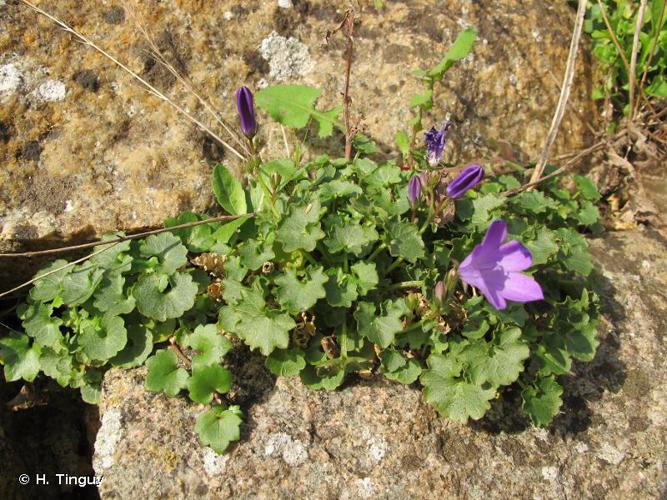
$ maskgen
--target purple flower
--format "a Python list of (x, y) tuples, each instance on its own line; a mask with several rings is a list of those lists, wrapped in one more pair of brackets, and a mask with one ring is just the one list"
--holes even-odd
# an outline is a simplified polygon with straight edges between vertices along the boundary
[(419, 175), (415, 175), (409, 180), (408, 191), (408, 198), (412, 206), (414, 206), (421, 196), (422, 186), (422, 182)]
[(540, 286), (533, 278), (521, 273), (532, 265), (532, 257), (530, 251), (518, 241), (503, 242), (507, 236), (507, 224), (502, 220), (495, 220), (490, 225), (483, 242), (475, 247), (471, 253), (460, 265), (458, 271), (461, 278), (464, 282), (479, 289), (493, 307), (499, 310), (505, 309), (507, 300), (519, 302), (526, 302), (544, 299), (543, 292)]
[(436, 167), (440, 161), (446, 144), (445, 138), (447, 131), (451, 126), (451, 121), (445, 121), (441, 130), (439, 131), (433, 126), (429, 131), (425, 133), (425, 142), (428, 154), (428, 161), (431, 167)]
[(448, 196), (451, 198), (457, 198), (463, 195), (468, 190), (477, 185), (484, 178), (484, 171), (480, 164), (471, 164), (466, 167), (447, 187), (446, 191)]
[(251, 91), (247, 87), (243, 86), (236, 91), (236, 99), (237, 109), (240, 119), (241, 128), (244, 135), (251, 138), (257, 133), (257, 126), (254, 111), (253, 96)]

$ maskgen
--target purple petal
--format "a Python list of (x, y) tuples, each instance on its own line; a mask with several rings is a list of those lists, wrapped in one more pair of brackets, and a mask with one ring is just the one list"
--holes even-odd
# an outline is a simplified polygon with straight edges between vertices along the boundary
[(471, 164), (464, 169), (452, 182), (448, 184), (446, 189), (447, 195), (451, 198), (457, 198), (463, 195), (467, 191), (477, 185), (484, 178), (484, 171), (480, 164)]
[(540, 285), (532, 277), (516, 272), (510, 272), (500, 293), (505, 299), (520, 302), (526, 302), (545, 299)]
[(506, 303), (505, 299), (497, 289), (486, 287), (488, 286), (481, 286), (483, 287), (478, 287), (487, 300), (494, 308), (498, 310), (502, 310), (506, 308)]
[(421, 181), (419, 175), (415, 175), (409, 180), (408, 191), (408, 197), (411, 205), (414, 205), (419, 199), (421, 195), (422, 187)]
[(482, 244), (483, 247), (492, 247), (497, 249), (507, 237), (507, 224), (501, 219), (497, 219), (492, 222), (489, 227), (485, 236), (484, 240)]
[(498, 264), (506, 271), (522, 271), (529, 268), (532, 264), (532, 257), (531, 253), (524, 245), (517, 241), (513, 240), (500, 246), (499, 251), (501, 257)]
[(236, 101), (242, 132), (248, 137), (253, 137), (257, 131), (257, 126), (254, 111), (254, 102), (252, 93), (249, 88), (243, 86), (236, 90)]

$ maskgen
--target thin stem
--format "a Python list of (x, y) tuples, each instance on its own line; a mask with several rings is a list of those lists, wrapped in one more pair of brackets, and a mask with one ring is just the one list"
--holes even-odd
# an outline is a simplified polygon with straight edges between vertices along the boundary
[(536, 181), (541, 177), (547, 162), (549, 154), (555, 140), (563, 117), (565, 112), (572, 85), (575, 70), (578, 47), (582, 32), (584, 19), (586, 11), (587, 0), (579, 0), (579, 4), (571, 41), (569, 53), (559, 99), (546, 140), (539, 159), (530, 180), (531, 183)]
[(367, 258), (368, 261), (373, 260), (380, 252), (386, 248), (386, 243), (382, 242)]
[(16, 253), (0, 253), (0, 258), (17, 257), (31, 257), (41, 255), (53, 254), (66, 252), (113, 244), (136, 239), (155, 234), (189, 228), (201, 225), (246, 217), (255, 217), (255, 212), (242, 215), (227, 215), (210, 218), (200, 221), (191, 222), (169, 227), (162, 228), (138, 233), (132, 235), (122, 236), (109, 240), (92, 242), (64, 247), (50, 249), (37, 251), (32, 251)]
[(597, 0), (597, 3), (600, 9), (601, 13), (609, 34), (625, 67), (627, 73), (630, 74), (630, 67), (628, 62), (617, 38), (610, 23), (607, 15), (605, 6), (602, 4), (601, 0)]
[(400, 265), (403, 263), (404, 259), (403, 257), (400, 257), (390, 265), (388, 269), (386, 271), (387, 274), (394, 270), (395, 269)]
[(632, 123), (634, 116), (635, 84), (636, 74), (636, 66), (639, 38), (639, 36), (641, 31), (647, 0), (641, 0), (636, 22), (631, 57), (629, 79), (629, 110), (627, 122), (628, 126)]
[(285, 149), (286, 157), (289, 158), (290, 156), (290, 150), (285, 127), (281, 124), (280, 126), (283, 140)]
[(201, 129), (237, 156), (240, 160), (245, 161), (245, 157), (202, 122), (187, 112), (184, 108), (177, 104), (135, 72), (106, 51), (97, 45), (90, 39), (73, 29), (63, 21), (34, 5), (26, 0), (19, 0), (23, 3), (40, 14), (48, 18), (59, 26), (64, 30), (80, 40), (85, 44), (91, 47), (132, 76), (136, 80), (140, 83), (153, 95), (167, 103)]
[(386, 290), (402, 289), (415, 288), (420, 287), (424, 284), (423, 280), (415, 280), (411, 281), (407, 281), (396, 283), (386, 287)]
[[(657, 44), (658, 39), (662, 30), (657, 29), (654, 37), (652, 43), (649, 53), (648, 59), (646, 63), (645, 67), (639, 87), (639, 94), (643, 96), (643, 90), (645, 82), (647, 78), (648, 72), (651, 65)], [(663, 2), (661, 13), (657, 25), (658, 27), (662, 26), (663, 21), (667, 5), (667, 2)], [(637, 100), (635, 112), (637, 112), (639, 108), (639, 100)]]

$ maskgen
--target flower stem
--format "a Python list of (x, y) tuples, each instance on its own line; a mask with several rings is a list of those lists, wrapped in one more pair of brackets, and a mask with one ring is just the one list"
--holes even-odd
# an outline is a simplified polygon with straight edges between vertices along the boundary
[(391, 265), (389, 267), (386, 271), (387, 274), (394, 270), (396, 268), (401, 264), (403, 263), (404, 259), (403, 257), (400, 257)]
[(415, 280), (413, 281), (407, 281), (396, 283), (391, 285), (386, 288), (388, 290), (398, 289), (413, 288), (422, 286), (424, 282), (421, 280)]
[(386, 243), (382, 242), (367, 258), (367, 260), (373, 260), (382, 250), (386, 248)]

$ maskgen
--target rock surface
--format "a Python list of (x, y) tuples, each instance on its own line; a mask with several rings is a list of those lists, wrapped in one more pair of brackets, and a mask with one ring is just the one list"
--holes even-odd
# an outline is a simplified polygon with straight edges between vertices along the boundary
[(98, 434), (94, 468), (104, 478), (100, 490), (102, 498), (156, 497), (173, 498), (651, 498), (661, 498), (667, 490), (665, 463), (667, 445), (667, 346), (664, 334), (667, 329), (667, 263), (664, 258), (665, 238), (659, 233), (649, 230), (608, 234), (590, 242), (597, 265), (597, 286), (602, 296), (604, 318), (600, 330), (600, 348), (592, 363), (577, 366), (565, 382), (564, 409), (549, 430), (532, 429), (505, 401), (497, 400), (490, 416), (466, 426), (441, 419), (414, 388), (377, 380), (359, 382), (333, 393), (310, 391), (294, 380), (280, 378), (273, 384), (255, 363), (246, 361), (241, 379), (253, 383), (256, 401), (246, 400), (247, 416), (240, 441), (222, 458), (198, 444), (193, 428), (199, 408), (181, 399), (146, 393), (142, 387), (145, 370), (107, 372), (101, 402), (102, 425)]
[[(110, 230), (130, 231), (161, 224), (165, 218), (184, 210), (205, 211), (212, 203), (209, 178), (212, 165), (222, 160), (237, 168), (236, 159), (162, 101), (150, 95), (102, 56), (15, 0), (0, 5), (0, 230), (0, 252), (56, 246), (62, 240), (83, 241)], [(387, 2), (383, 12), (377, 12), (368, 0), (356, 33), (356, 57), (351, 88), (355, 112), (363, 115), (367, 133), (378, 141), (384, 152), (394, 156), (393, 136), (409, 117), (408, 100), (421, 89), (408, 70), (436, 63), (462, 28), (472, 24), (480, 30), (473, 54), (452, 70), (436, 94), (436, 106), (424, 124), (439, 124), (447, 115), (458, 124), (450, 137), (447, 160), (462, 161), (501, 155), (514, 158), (535, 157), (546, 133), (559, 92), (555, 81), (560, 79), (567, 55), (573, 14), (566, 1), (498, 0), (481, 2), (412, 0)], [(58, 16), (114, 55), (197, 117), (214, 126), (200, 104), (151, 56), (139, 26), (144, 25), (167, 60), (194, 83), (230, 123), (236, 123), (232, 92), (243, 83), (255, 89), (277, 81), (302, 82), (323, 88), (322, 107), (337, 105), (343, 81), (342, 39), (335, 37), (327, 47), (324, 34), (340, 21), (346, 1), (336, 6), (326, 0), (270, 1), (259, 2), (172, 0), (158, 2), (67, 0), (35, 3)], [(595, 114), (589, 96), (591, 63), (582, 56), (569, 108), (557, 145), (557, 151), (573, 150), (586, 144), (587, 128), (582, 118)], [(40, 262), (0, 267), (0, 281), (8, 285), (22, 279)], [(278, 128), (267, 126), (261, 132), (268, 146), (282, 154), (282, 138)], [(342, 142), (335, 140), (318, 146), (342, 155)]]

